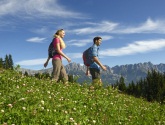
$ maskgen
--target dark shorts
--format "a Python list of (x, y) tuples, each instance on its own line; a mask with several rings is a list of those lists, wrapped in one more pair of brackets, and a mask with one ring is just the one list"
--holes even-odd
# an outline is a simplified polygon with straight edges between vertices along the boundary
[(95, 68), (90, 68), (90, 73), (92, 76), (92, 80), (95, 79), (100, 79), (100, 70)]

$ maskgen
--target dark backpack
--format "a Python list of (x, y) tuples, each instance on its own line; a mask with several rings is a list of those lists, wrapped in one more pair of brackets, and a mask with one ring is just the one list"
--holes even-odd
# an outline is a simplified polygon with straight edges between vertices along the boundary
[(53, 37), (53, 39), (49, 46), (48, 51), (48, 56), (51, 58), (55, 55), (57, 54), (56, 50), (53, 45), (54, 39)]
[(82, 56), (83, 60), (85, 66), (90, 66), (90, 64), (92, 64), (94, 62), (92, 58), (92, 54), (91, 56), (93, 47), (89, 47), (88, 49), (84, 51)]

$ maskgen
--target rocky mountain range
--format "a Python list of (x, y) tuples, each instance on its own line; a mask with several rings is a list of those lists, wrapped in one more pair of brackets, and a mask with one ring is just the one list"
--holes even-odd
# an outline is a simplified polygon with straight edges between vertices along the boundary
[[(118, 66), (118, 65), (113, 67), (105, 66), (107, 67), (107, 71), (102, 71), (101, 69), (101, 75), (102, 81), (106, 84), (112, 84), (116, 83), (116, 81), (120, 79), (121, 76), (123, 76), (127, 85), (133, 81), (136, 83), (136, 82), (142, 78), (142, 79), (146, 77), (147, 73), (153, 69), (161, 73), (164, 73), (165, 71), (165, 64), (162, 63), (155, 65), (150, 62), (146, 62), (144, 63), (132, 64), (122, 65)], [(86, 68), (83, 64), (83, 66), (77, 63), (71, 63), (65, 66), (66, 70), (69, 75), (73, 75), (74, 78), (80, 83), (87, 82), (91, 82), (91, 77), (87, 77), (85, 74), (86, 70)], [(53, 68), (49, 68), (49, 69), (38, 70), (22, 69), (20, 70), (24, 73), (25, 71), (32, 75), (36, 73), (50, 73), (51, 75), (52, 69)]]

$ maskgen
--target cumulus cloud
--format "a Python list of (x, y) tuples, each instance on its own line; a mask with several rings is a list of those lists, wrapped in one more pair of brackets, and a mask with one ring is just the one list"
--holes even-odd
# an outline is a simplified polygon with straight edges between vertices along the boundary
[(100, 51), (100, 55), (103, 56), (122, 56), (135, 54), (140, 53), (144, 53), (153, 51), (158, 50), (165, 48), (165, 39), (159, 39), (155, 40), (141, 41), (137, 41), (133, 43), (127, 45), (127, 46), (119, 48), (116, 48), (108, 49)]
[(47, 38), (45, 38), (33, 37), (26, 40), (28, 42), (41, 43)]

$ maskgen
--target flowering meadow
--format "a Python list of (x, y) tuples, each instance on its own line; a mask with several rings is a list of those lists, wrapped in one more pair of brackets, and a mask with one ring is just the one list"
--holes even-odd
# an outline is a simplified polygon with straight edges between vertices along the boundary
[(157, 102), (150, 102), (120, 93), (114, 89), (110, 86), (103, 88), (95, 88), (85, 83), (81, 85), (77, 83), (69, 83), (69, 85), (65, 85), (61, 83), (56, 83), (48, 79), (38, 79), (34, 77), (26, 77), (15, 71), (0, 71), (0, 124), (5, 125), (161, 125), (165, 124), (165, 105), (161, 104)]

